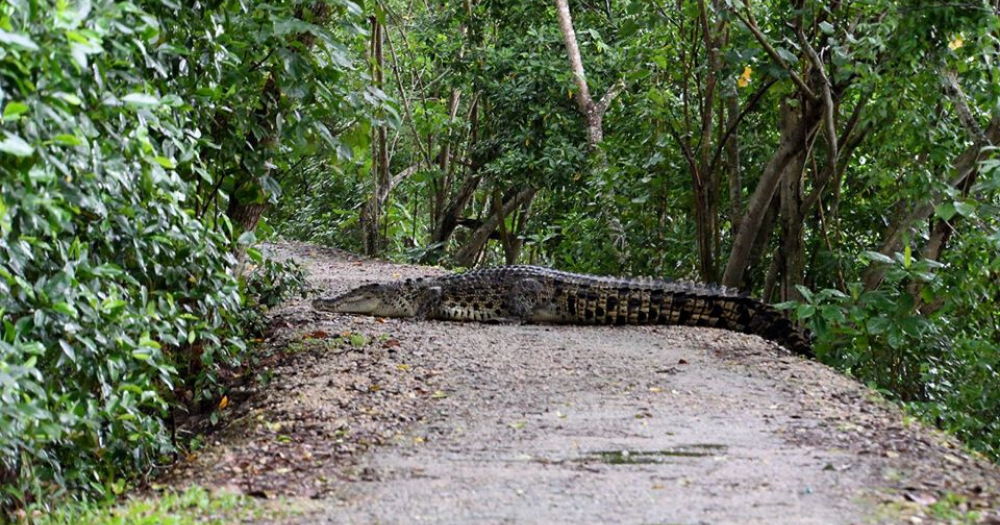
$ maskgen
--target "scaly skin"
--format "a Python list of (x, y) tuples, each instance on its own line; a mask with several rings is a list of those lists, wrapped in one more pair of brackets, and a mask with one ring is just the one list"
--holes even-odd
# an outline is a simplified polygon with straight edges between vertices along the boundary
[(800, 354), (812, 355), (809, 338), (773, 308), (757, 300), (725, 288), (692, 283), (674, 282), (645, 278), (635, 279), (584, 275), (531, 266), (501, 266), (441, 277), (414, 279), (383, 284), (366, 285), (338, 297), (315, 299), (313, 307), (327, 312), (364, 314), (385, 317), (412, 317), (456, 321), (639, 325), (653, 324), (715, 327), (762, 336)]

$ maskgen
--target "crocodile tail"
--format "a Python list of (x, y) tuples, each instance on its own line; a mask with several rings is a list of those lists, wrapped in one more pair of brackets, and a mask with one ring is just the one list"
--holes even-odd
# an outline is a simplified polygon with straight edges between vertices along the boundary
[(808, 331), (799, 328), (781, 312), (776, 310), (771, 306), (762, 302), (751, 299), (755, 305), (755, 312), (747, 326), (746, 333), (752, 333), (777, 343), (795, 353), (810, 357), (815, 357), (811, 343), (811, 337)]
[(678, 293), (672, 299), (672, 307), (680, 312), (676, 319), (678, 324), (701, 326), (709, 326), (757, 335), (777, 343), (797, 354), (814, 357), (809, 333), (800, 329), (782, 313), (762, 301), (743, 295), (732, 295), (715, 291), (706, 293), (701, 290), (694, 293)]

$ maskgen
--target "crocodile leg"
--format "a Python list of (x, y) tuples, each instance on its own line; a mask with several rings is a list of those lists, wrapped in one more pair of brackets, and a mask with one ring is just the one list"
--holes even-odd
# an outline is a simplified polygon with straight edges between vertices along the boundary
[(424, 320), (437, 309), (441, 302), (443, 294), (443, 289), (439, 286), (432, 286), (427, 289), (423, 298), (418, 306), (414, 317), (419, 320)]
[(527, 322), (531, 320), (535, 312), (545, 306), (540, 299), (544, 291), (544, 287), (542, 283), (535, 279), (531, 278), (520, 278), (515, 281), (507, 293), (505, 299), (507, 306), (507, 311), (511, 317), (521, 322)]

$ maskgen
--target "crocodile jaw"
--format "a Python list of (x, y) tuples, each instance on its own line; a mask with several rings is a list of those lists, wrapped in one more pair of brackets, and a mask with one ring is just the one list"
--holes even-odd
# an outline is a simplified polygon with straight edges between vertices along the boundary
[(334, 298), (319, 298), (314, 300), (312, 304), (315, 309), (334, 313), (363, 314), (373, 315), (376, 311), (380, 309), (381, 303), (379, 299), (373, 297), (357, 296), (351, 297), (352, 293)]
[(416, 315), (421, 293), (427, 288), (414, 286), (408, 283), (397, 283), (375, 284), (363, 286), (336, 297), (330, 298), (319, 298), (313, 301), (313, 307), (318, 310), (335, 313), (368, 315), (382, 317), (411, 317)]
[(335, 313), (358, 314), (375, 315), (384, 308), (382, 297), (384, 293), (380, 285), (369, 285), (358, 288), (336, 297), (330, 298), (316, 298), (312, 304), (315, 309)]

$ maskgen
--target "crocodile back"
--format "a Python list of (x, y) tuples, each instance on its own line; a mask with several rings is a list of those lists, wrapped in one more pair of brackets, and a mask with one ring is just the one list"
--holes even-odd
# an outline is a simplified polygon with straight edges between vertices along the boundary
[(604, 325), (644, 325), (653, 324), (713, 327), (759, 335), (799, 353), (811, 355), (809, 337), (781, 314), (765, 303), (728, 288), (704, 284), (648, 278), (624, 278), (586, 275), (533, 266), (500, 266), (437, 278), (433, 284), (442, 288), (441, 300), (431, 317), (467, 321), (523, 320), (529, 322)]

